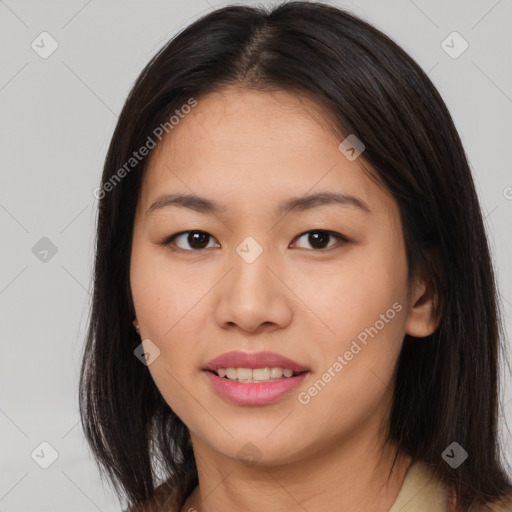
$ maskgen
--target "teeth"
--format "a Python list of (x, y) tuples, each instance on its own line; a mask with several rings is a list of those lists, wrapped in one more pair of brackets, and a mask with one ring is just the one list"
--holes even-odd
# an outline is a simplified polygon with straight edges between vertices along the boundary
[(248, 378), (251, 378), (258, 381), (263, 381), (270, 380), (271, 376), (271, 369), (267, 367), (265, 368), (252, 369), (252, 375)]
[(282, 369), (278, 367), (274, 367), (270, 369), (271, 378), (275, 379), (276, 378), (280, 378), (282, 375)]
[[(244, 382), (245, 382), (249, 381), (253, 379), (253, 373), (252, 369), (242, 368), (236, 368), (238, 369), (233, 369), (236, 373), (236, 375), (239, 381)], [(229, 372), (229, 368), (228, 371)], [(228, 374), (229, 377), (229, 373)]]
[(232, 380), (236, 380), (237, 378), (237, 370), (234, 368), (227, 368), (226, 371), (226, 375), (228, 379)]
[(231, 380), (248, 383), (249, 382), (253, 382), (272, 381), (280, 379), (284, 377), (287, 378), (292, 377), (293, 373), (291, 369), (285, 369), (278, 367), (266, 367), (262, 368), (253, 369), (245, 368), (220, 368), (216, 371), (219, 377), (226, 377)]

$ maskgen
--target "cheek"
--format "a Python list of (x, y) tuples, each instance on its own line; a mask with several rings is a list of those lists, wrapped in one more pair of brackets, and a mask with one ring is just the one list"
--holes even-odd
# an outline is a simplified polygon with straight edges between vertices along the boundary
[(316, 346), (322, 355), (315, 380), (307, 384), (305, 401), (311, 398), (312, 409), (327, 407), (333, 400), (355, 411), (376, 407), (390, 383), (395, 365), (399, 355), (405, 331), (407, 304), (407, 268), (405, 255), (399, 243), (394, 246), (384, 239), (355, 250), (326, 275), (317, 276), (316, 286), (312, 287), (311, 272), (304, 280), (305, 294), (316, 316), (322, 320), (322, 326), (317, 329)]
[(148, 367), (155, 384), (170, 407), (184, 417), (189, 417), (187, 412), (191, 401), (185, 390), (190, 388), (189, 378), (194, 378), (200, 372), (197, 351), (201, 350), (200, 341), (204, 334), (203, 324), (206, 313), (207, 301), (201, 300), (212, 286), (205, 275), (198, 276), (195, 272), (185, 271), (184, 267), (172, 264), (165, 250), (155, 251), (153, 247), (141, 245), (132, 252), (130, 276), (133, 301), (138, 320), (141, 326), (141, 335), (143, 339), (148, 339), (158, 347), (159, 355)]
[(180, 285), (173, 276), (152, 265), (147, 265), (147, 259), (143, 266), (134, 262), (132, 273), (132, 292), (134, 304), (138, 320), (141, 325), (141, 337), (145, 340), (149, 339), (158, 348), (159, 354), (148, 367), (150, 373), (154, 383), (168, 405), (183, 418), (189, 416), (187, 413), (190, 400), (184, 391), (188, 386), (183, 376), (185, 371), (193, 367), (191, 344), (193, 337), (193, 333), (184, 331), (184, 327), (190, 327), (189, 323), (179, 320), (186, 317), (187, 305), (188, 300), (180, 300)]
[(309, 428), (312, 436), (331, 438), (350, 435), (351, 430), (356, 433), (374, 419), (386, 417), (391, 405), (393, 384), (392, 380), (402, 344), (405, 325), (405, 308), (399, 301), (391, 302), (384, 300), (381, 308), (369, 302), (368, 310), (358, 314), (357, 318), (346, 313), (351, 307), (339, 312), (339, 319), (337, 323), (333, 320), (336, 337), (332, 337), (329, 343), (325, 338), (318, 348), (322, 353), (322, 362), (304, 385), (298, 392), (297, 399), (300, 409), (310, 418), (322, 418), (328, 412), (328, 421), (320, 423), (313, 421)]
[[(308, 264), (298, 271), (294, 268), (289, 270), (289, 274), (286, 278), (287, 282), (292, 283), (291, 288), (299, 291), (300, 298), (307, 307), (304, 311), (303, 320), (307, 317), (311, 319), (311, 327), (318, 325), (321, 333), (320, 340), (326, 339), (326, 354), (328, 348), (338, 344), (340, 348), (349, 340), (357, 336), (361, 331), (372, 326), (397, 302), (401, 305), (401, 310), (405, 310), (405, 302), (407, 298), (407, 268), (405, 256), (399, 245), (392, 247), (384, 241), (375, 239), (372, 243), (354, 247), (336, 262)], [(390, 311), (388, 316), (392, 316), (394, 325), (399, 333), (404, 318), (395, 308)]]
[(199, 300), (205, 286), (204, 280), (198, 279), (192, 271), (185, 272), (183, 268), (171, 263), (169, 255), (164, 247), (157, 250), (147, 244), (142, 244), (132, 252), (130, 275), (133, 300), (138, 319), (143, 329), (142, 335), (163, 342), (168, 339), (172, 338), (175, 330), (188, 323), (189, 314), (194, 314), (194, 306)]

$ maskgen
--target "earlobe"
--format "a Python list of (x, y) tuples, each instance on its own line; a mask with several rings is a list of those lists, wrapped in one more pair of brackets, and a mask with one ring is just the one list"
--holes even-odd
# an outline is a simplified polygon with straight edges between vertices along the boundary
[(132, 321), (133, 325), (136, 331), (139, 332), (140, 327), (136, 318)]
[(406, 334), (415, 337), (425, 337), (431, 335), (439, 325), (440, 317), (438, 294), (433, 284), (423, 279), (416, 279), (411, 294), (411, 305), (408, 313), (406, 325)]

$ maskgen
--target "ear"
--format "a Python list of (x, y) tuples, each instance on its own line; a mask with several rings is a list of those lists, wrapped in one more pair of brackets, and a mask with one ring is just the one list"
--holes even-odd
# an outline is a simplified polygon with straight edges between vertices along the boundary
[(410, 306), (407, 317), (406, 328), (406, 334), (415, 337), (424, 337), (433, 333), (439, 325), (441, 314), (439, 306), (439, 297), (432, 280), (428, 280), (422, 276), (418, 276), (413, 280), (410, 292)]
[(132, 322), (135, 329), (137, 330), (139, 325), (137, 320), (138, 319), (134, 318), (133, 322)]

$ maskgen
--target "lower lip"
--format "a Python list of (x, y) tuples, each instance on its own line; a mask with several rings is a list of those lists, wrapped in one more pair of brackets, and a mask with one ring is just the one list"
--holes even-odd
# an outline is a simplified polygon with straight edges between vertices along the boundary
[(205, 371), (206, 374), (216, 391), (222, 396), (228, 400), (238, 405), (246, 405), (253, 406), (269, 404), (276, 401), (290, 391), (302, 383), (309, 371), (296, 376), (284, 378), (272, 382), (250, 383), (246, 383), (238, 382), (223, 378), (210, 371)]

